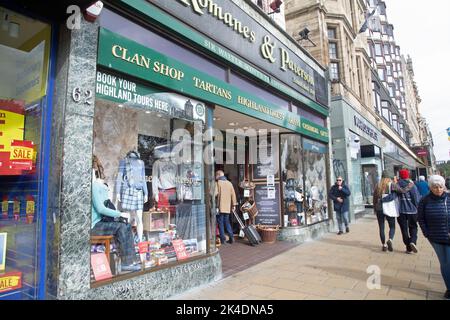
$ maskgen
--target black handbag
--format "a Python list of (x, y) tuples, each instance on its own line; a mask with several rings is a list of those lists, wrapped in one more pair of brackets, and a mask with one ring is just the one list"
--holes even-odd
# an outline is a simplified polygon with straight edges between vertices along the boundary
[[(102, 215), (101, 221), (104, 222), (113, 222), (128, 223), (128, 219), (127, 219), (123, 217), (116, 217), (116, 218), (104, 215)], [(116, 208), (109, 198), (107, 201), (106, 199), (104, 203), (105, 207), (106, 207), (113, 210), (116, 210)]]

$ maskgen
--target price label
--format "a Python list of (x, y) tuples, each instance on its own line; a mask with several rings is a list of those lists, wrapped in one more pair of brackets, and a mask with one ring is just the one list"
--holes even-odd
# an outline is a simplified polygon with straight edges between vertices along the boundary
[(14, 213), (19, 213), (20, 211), (20, 202), (18, 201), (14, 201), (13, 210)]
[(248, 220), (249, 218), (249, 216), (247, 212), (243, 213), (243, 216), (244, 220)]
[(8, 203), (9, 205), (8, 201), (3, 201), (2, 204), (2, 211), (3, 213), (7, 213), (8, 211)]
[(35, 202), (33, 201), (27, 201), (26, 206), (26, 214), (29, 215), (33, 215), (35, 212)]
[(245, 189), (244, 192), (244, 197), (250, 197), (250, 190), (249, 189)]

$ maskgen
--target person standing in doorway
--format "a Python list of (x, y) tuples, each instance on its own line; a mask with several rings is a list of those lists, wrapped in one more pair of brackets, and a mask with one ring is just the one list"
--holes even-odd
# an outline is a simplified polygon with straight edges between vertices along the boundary
[(333, 201), (334, 206), (334, 210), (336, 214), (338, 225), (339, 230), (338, 235), (343, 235), (343, 227), (345, 224), (346, 232), (348, 233), (350, 232), (349, 225), (349, 197), (351, 194), (349, 187), (345, 185), (342, 176), (338, 177), (334, 186), (330, 189), (329, 196)]
[(425, 176), (421, 176), (419, 177), (419, 181), (416, 185), (421, 197), (423, 197), (429, 194), (430, 190), (428, 184), (425, 179)]
[(445, 181), (443, 177), (436, 175), (429, 177), (429, 185), (431, 192), (420, 201), (418, 208), (418, 220), (424, 236), (428, 239), (435, 251), (440, 263), (441, 273), (446, 286), (445, 298), (450, 300), (450, 195), (446, 192)]
[[(236, 195), (233, 186), (230, 181), (228, 181), (221, 169), (216, 172), (216, 185), (215, 194), (217, 198), (218, 218), (219, 229), (221, 244), (227, 243), (232, 244), (234, 241), (234, 236), (230, 221), (230, 213), (234, 211), (236, 207), (237, 203)], [(226, 241), (225, 233), (225, 228), (230, 240)]]
[[(406, 247), (406, 253), (417, 253), (417, 235), (418, 231), (417, 216), (417, 208), (419, 203), (420, 197), (417, 187), (414, 184), (409, 191), (405, 193), (398, 192), (399, 206), (399, 213), (398, 222), (400, 226), (404, 244)], [(400, 179), (398, 183), (400, 188), (405, 188), (413, 182), (409, 178), (409, 172), (406, 168), (399, 171)]]

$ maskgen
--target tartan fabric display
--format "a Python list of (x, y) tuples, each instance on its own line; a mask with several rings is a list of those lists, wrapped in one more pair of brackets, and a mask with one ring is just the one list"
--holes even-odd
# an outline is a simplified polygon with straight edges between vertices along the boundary
[(136, 178), (133, 176), (131, 166), (130, 160), (131, 159), (127, 158), (125, 163), (125, 167), (126, 175), (124, 180), (128, 183), (123, 187), (121, 197), (121, 205), (122, 209), (127, 210), (142, 210), (144, 203), (143, 189), (138, 189), (131, 187), (134, 183)]
[(143, 190), (139, 190), (134, 188), (129, 187), (125, 187), (122, 194), (121, 195), (121, 205), (122, 209), (127, 210), (142, 210), (144, 203), (144, 201)]

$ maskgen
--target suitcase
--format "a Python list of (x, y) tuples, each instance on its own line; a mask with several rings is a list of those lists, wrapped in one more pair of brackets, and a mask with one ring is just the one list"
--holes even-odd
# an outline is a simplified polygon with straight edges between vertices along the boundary
[(258, 232), (254, 226), (253, 225), (245, 226), (236, 211), (233, 211), (234, 215), (245, 235), (249, 241), (252, 246), (259, 245), (262, 241), (262, 240)]

